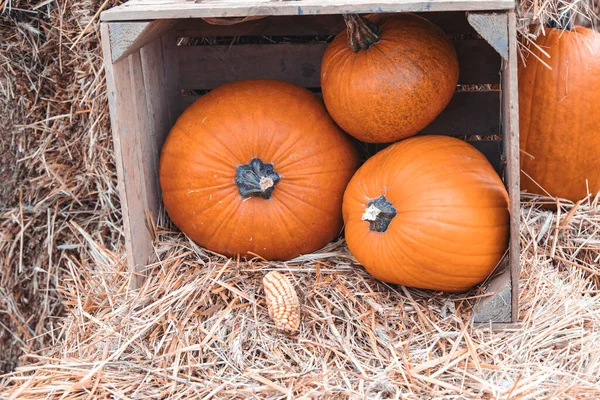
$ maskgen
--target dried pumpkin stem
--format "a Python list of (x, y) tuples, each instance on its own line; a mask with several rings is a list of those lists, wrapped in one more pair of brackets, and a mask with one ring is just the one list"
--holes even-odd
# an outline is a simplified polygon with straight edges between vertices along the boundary
[(266, 199), (270, 198), (275, 187), (281, 178), (280, 175), (275, 172), (272, 164), (266, 164), (257, 158), (253, 158), (249, 164), (238, 166), (235, 181), (242, 197), (260, 197)]
[(370, 231), (385, 232), (388, 228), (390, 223), (397, 213), (391, 202), (387, 201), (384, 195), (383, 195), (378, 198), (368, 203), (368, 206), (362, 216), (362, 220), (369, 222)]
[(550, 20), (546, 23), (548, 27), (562, 30), (566, 30), (571, 31), (572, 29), (572, 14), (570, 8), (569, 10), (565, 10), (557, 20)]
[(379, 30), (378, 26), (357, 14), (344, 14), (343, 16), (346, 24), (349, 46), (355, 53), (361, 50), (367, 50), (374, 44), (380, 40)]

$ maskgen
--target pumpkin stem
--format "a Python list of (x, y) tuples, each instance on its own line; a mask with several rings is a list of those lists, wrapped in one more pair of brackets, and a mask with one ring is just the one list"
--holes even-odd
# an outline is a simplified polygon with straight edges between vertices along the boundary
[(397, 213), (391, 202), (387, 201), (384, 195), (383, 195), (378, 198), (369, 202), (362, 217), (362, 221), (369, 221), (370, 229), (371, 231), (384, 232), (387, 230), (390, 223)]
[(347, 33), (349, 46), (355, 53), (361, 50), (368, 50), (371, 46), (380, 40), (379, 30), (378, 26), (357, 14), (345, 14), (343, 15), (347, 28)]
[(546, 25), (551, 28), (572, 31), (572, 14), (570, 9), (564, 11), (558, 20), (549, 20)]
[(280, 175), (275, 172), (272, 164), (266, 164), (257, 158), (253, 158), (249, 164), (238, 166), (235, 181), (242, 197), (260, 197), (266, 199), (270, 198), (275, 186), (281, 178)]

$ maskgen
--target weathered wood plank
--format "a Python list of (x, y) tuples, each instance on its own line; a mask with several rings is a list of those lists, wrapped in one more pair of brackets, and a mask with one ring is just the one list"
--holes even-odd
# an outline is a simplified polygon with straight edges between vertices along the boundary
[(140, 50), (142, 61), (142, 69), (147, 108), (148, 124), (148, 130), (142, 133), (139, 145), (142, 150), (144, 175), (148, 207), (151, 212), (155, 222), (160, 223), (165, 220), (165, 211), (161, 200), (159, 178), (159, 165), (160, 151), (171, 127), (174, 123), (176, 118), (173, 111), (179, 109), (179, 105), (171, 102), (179, 102), (179, 82), (177, 74), (177, 63), (172, 56), (176, 44), (174, 33), (167, 33), (169, 37), (158, 38)]
[[(177, 22), (175, 29), (179, 37), (228, 36), (323, 36), (336, 35), (346, 29), (341, 15), (305, 15), (300, 17), (296, 16), (287, 16), (267, 17), (256, 20), (247, 21), (233, 25), (216, 25), (210, 24), (201, 19), (182, 19)], [(430, 20), (448, 34), (456, 34), (475, 33), (474, 29), (468, 22), (464, 12), (432, 12), (417, 14)]]
[(517, 59), (518, 61), (516, 18), (515, 12), (511, 10), (508, 14), (509, 48), (508, 60), (503, 63), (502, 80), (503, 128), (504, 152), (507, 158), (507, 184), (511, 205), (511, 216), (510, 267), (512, 279), (512, 322), (518, 321), (519, 280), (520, 272), (520, 166), (519, 133), (518, 86)]
[(495, 323), (517, 322), (519, 313), (518, 301), (519, 295), (520, 247), (520, 183), (518, 105), (517, 56), (516, 21), (515, 15), (512, 10), (508, 15), (508, 60), (503, 61), (502, 65), (501, 100), (501, 120), (503, 143), (503, 151), (506, 162), (504, 177), (509, 194), (510, 206), (510, 237), (507, 265), (503, 273), (487, 288), (486, 292), (492, 292), (492, 296), (481, 299), (476, 306), (473, 318), (475, 322), (487, 323), (491, 321)]
[(267, 15), (299, 15), (355, 13), (396, 12), (462, 11), (475, 10), (504, 10), (513, 9), (515, 5), (514, 0), (382, 0), (378, 1), (368, 0), (305, 0), (287, 1), (265, 0), (205, 0), (201, 1), (173, 0), (132, 0), (101, 14), (101, 21), (140, 20), (182, 18), (219, 17), (237, 17)]
[[(441, 134), (455, 136), (482, 135), (495, 135), (500, 133), (500, 91), (461, 91), (455, 93), (450, 103), (444, 111), (428, 126), (420, 133), (425, 134)], [(181, 96), (181, 112), (191, 105), (199, 96)]]
[[(159, 151), (157, 157), (160, 157), (160, 151), (170, 129), (175, 123), (181, 112), (181, 91), (179, 75), (179, 65), (176, 54), (177, 42), (176, 32), (172, 31), (162, 37), (161, 41), (163, 57), (162, 61), (164, 76), (164, 94), (166, 101), (166, 108), (163, 112), (167, 114), (168, 120), (168, 129), (162, 131), (158, 139), (159, 146), (158, 147)], [(169, 220), (164, 206), (161, 201), (161, 205), (156, 223), (164, 227), (169, 226), (170, 220)]]
[[(244, 79), (270, 78), (286, 81), (310, 88), (320, 88), (320, 71), (322, 58), (328, 43), (302, 43), (300, 44), (268, 44), (185, 46), (178, 47), (177, 52), (182, 88), (191, 89), (211, 89), (233, 81)], [(500, 55), (484, 40), (453, 40), (459, 61), (460, 69), (459, 84), (482, 84), (499, 82)]]
[(146, 100), (143, 82), (140, 53), (136, 52), (116, 63), (112, 63), (112, 59), (108, 24), (103, 23), (101, 27), (102, 42), (112, 131), (115, 151), (115, 157), (119, 182), (118, 186), (122, 209), (125, 240), (129, 270), (132, 275), (130, 283), (134, 287), (139, 287), (142, 281), (141, 270), (148, 262), (148, 257), (152, 252), (152, 245), (146, 225), (146, 218), (145, 213), (148, 208), (142, 154), (142, 148), (140, 144), (140, 133), (148, 132)]
[(507, 13), (500, 13), (468, 12), (467, 15), (468, 21), (473, 27), (504, 59), (508, 59), (508, 18)]
[(149, 43), (160, 37), (175, 25), (175, 20), (157, 20), (155, 21), (129, 22), (117, 22), (109, 24), (110, 43), (111, 49), (111, 55), (113, 63), (118, 61), (133, 53)]
[(291, 44), (245, 45), (229, 46), (225, 45), (178, 47), (177, 51), (182, 88), (193, 89), (212, 89), (227, 83), (243, 79), (269, 78), (282, 80), (294, 83), (304, 87), (320, 88), (320, 70), (321, 60), (327, 44), (323, 43), (309, 43), (307, 44)]
[(180, 103), (181, 99), (181, 90), (179, 74), (179, 63), (177, 57), (177, 36), (175, 32), (171, 31), (162, 37), (163, 64), (165, 80), (165, 88), (167, 100), (167, 111), (169, 116), (170, 126), (174, 125), (181, 112), (181, 107)]

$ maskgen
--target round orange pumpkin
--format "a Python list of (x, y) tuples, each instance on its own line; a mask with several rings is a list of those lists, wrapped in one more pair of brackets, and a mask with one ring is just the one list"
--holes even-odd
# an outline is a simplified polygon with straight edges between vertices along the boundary
[[(526, 63), (520, 62), (518, 78), (519, 82), (519, 102), (521, 162), (521, 188), (529, 192), (579, 201), (590, 192), (594, 195), (600, 191), (600, 36), (589, 28), (577, 26), (570, 30), (546, 28), (546, 35), (538, 37), (528, 49), (533, 53), (526, 58)], [(551, 69), (542, 64), (538, 58), (544, 61)], [(548, 57), (539, 48), (548, 53)]]
[(322, 247), (340, 233), (342, 227), (341, 204), (344, 190), (357, 166), (357, 154), (349, 139), (332, 121), (320, 100), (308, 90), (292, 84), (271, 80), (248, 80), (224, 85), (203, 96), (190, 106), (177, 121), (164, 144), (160, 160), (160, 181), (165, 207), (174, 224), (195, 242), (213, 251), (228, 255), (258, 255), (269, 260), (288, 260), (302, 253), (309, 253)]
[(444, 136), (420, 136), (396, 143), (370, 158), (356, 173), (347, 187), (343, 202), (346, 241), (350, 251), (372, 276), (382, 281), (414, 287), (452, 292), (465, 290), (484, 280), (494, 269), (507, 248), (509, 232), (509, 200), (505, 187), (487, 159), (472, 146), (458, 139)]
[(321, 70), (321, 83), (324, 101), (328, 111), (337, 124), (348, 133), (362, 141), (376, 143), (391, 142), (414, 135), (423, 129), (439, 115), (448, 104), (456, 88), (459, 73), (457, 56), (452, 45), (442, 30), (429, 21), (413, 14), (406, 13), (393, 16), (381, 16), (376, 14), (366, 19), (354, 14), (344, 16), (348, 30), (338, 35), (328, 47), (324, 55)]

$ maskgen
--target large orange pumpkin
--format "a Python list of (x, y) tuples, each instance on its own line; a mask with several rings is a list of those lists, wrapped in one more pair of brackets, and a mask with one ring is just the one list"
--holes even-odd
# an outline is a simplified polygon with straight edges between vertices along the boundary
[(163, 147), (160, 162), (160, 183), (167, 212), (174, 223), (195, 242), (211, 250), (227, 255), (258, 255), (270, 260), (284, 260), (319, 249), (340, 233), (342, 227), (341, 204), (344, 190), (357, 166), (357, 155), (349, 139), (332, 121), (320, 100), (308, 90), (292, 84), (271, 80), (250, 80), (228, 84), (214, 90), (193, 103), (176, 122)]
[(509, 199), (503, 183), (486, 158), (472, 146), (458, 139), (444, 136), (420, 136), (396, 143), (370, 158), (356, 173), (347, 187), (343, 202), (346, 241), (350, 251), (372, 276), (382, 281), (414, 287), (452, 292), (465, 290), (482, 281), (493, 271), (507, 249), (509, 232)]
[(439, 115), (448, 104), (456, 88), (459, 73), (457, 56), (452, 45), (442, 30), (426, 19), (409, 13), (390, 16), (373, 15), (367, 19), (354, 15), (344, 15), (348, 30), (337, 36), (326, 50), (321, 66), (321, 83), (324, 101), (331, 116), (346, 132), (363, 141), (376, 143), (391, 142), (414, 135), (423, 129)]
[[(544, 194), (576, 201), (586, 196), (589, 190), (593, 195), (600, 191), (600, 35), (588, 28), (576, 26), (571, 31), (546, 27), (546, 36), (540, 36), (528, 49), (536, 56), (528, 55), (525, 65), (521, 62), (519, 66), (519, 92), (521, 164), (522, 171), (521, 188), (533, 193)], [(539, 57), (552, 69), (548, 69), (535, 56)], [(538, 46), (549, 55), (543, 54)]]

